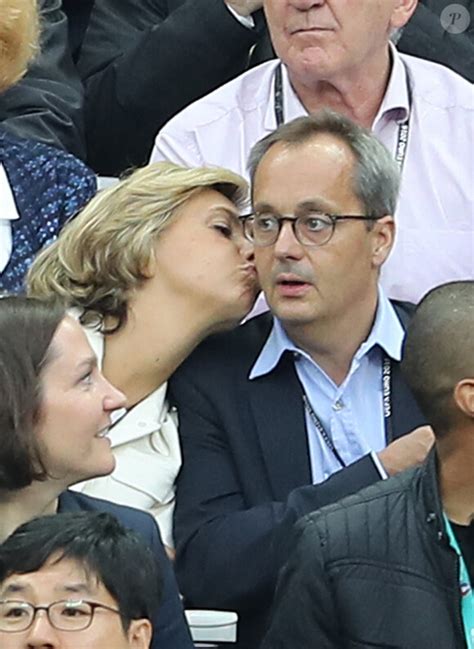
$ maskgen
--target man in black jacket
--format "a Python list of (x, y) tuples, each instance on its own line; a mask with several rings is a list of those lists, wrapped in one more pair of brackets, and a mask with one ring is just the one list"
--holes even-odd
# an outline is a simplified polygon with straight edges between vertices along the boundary
[(260, 9), (262, 0), (83, 0), (39, 0), (42, 22), (41, 52), (23, 80), (0, 98), (0, 120), (6, 128), (15, 134), (58, 146), (87, 161), (96, 172), (107, 175), (117, 174), (131, 166), (147, 162), (156, 131), (182, 108), (245, 70), (249, 61), (249, 52), (260, 36), (263, 23)]
[(447, 284), (431, 291), (420, 304), (408, 330), (402, 366), (406, 379), (436, 433), (436, 448), (422, 466), (371, 487), (298, 522), (294, 549), (290, 560), (281, 573), (271, 627), (263, 645), (263, 649), (335, 649), (379, 647), (398, 649), (471, 649), (474, 645), (474, 410), (474, 347), (472, 336), (474, 317), (474, 281)]
[(296, 518), (424, 459), (432, 440), (432, 431), (414, 430), (426, 422), (398, 371), (405, 323), (410, 318), (410, 305), (392, 304), (378, 287), (379, 272), (392, 246), (399, 170), (390, 153), (373, 135), (336, 113), (322, 113), (289, 122), (257, 144), (251, 157), (253, 214), (243, 217), (246, 235), (255, 243), (255, 261), (261, 283), (273, 313), (257, 317), (230, 334), (213, 337), (200, 346), (178, 370), (171, 382), (171, 398), (177, 402), (184, 462), (178, 479), (175, 517), (176, 567), (181, 592), (191, 607), (232, 609), (239, 611), (239, 647), (255, 649), (263, 636), (280, 562), (286, 553), (286, 540)]

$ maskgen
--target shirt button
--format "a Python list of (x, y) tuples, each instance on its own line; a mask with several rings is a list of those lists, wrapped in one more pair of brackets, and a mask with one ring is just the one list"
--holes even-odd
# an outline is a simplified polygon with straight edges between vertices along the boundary
[(332, 405), (333, 410), (337, 412), (343, 409), (344, 408), (344, 404), (342, 400), (343, 399), (339, 399)]
[(294, 360), (296, 361), (300, 360), (301, 356), (301, 354), (299, 352), (295, 351), (292, 352)]

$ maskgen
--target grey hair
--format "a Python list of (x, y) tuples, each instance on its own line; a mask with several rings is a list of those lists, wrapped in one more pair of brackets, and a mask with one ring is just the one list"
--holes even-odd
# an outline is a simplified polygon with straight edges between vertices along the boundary
[(397, 203), (400, 181), (400, 173), (398, 165), (388, 150), (369, 130), (357, 125), (342, 115), (328, 109), (324, 109), (312, 115), (298, 118), (282, 125), (252, 147), (248, 161), (248, 169), (253, 187), (257, 169), (262, 159), (273, 145), (280, 143), (290, 147), (304, 144), (318, 135), (329, 134), (339, 138), (349, 147), (356, 159), (354, 167), (354, 192), (363, 205), (367, 216), (377, 216), (394, 215)]

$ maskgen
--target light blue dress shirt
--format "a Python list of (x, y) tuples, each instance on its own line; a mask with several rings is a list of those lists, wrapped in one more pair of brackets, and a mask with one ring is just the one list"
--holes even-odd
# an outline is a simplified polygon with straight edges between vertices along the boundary
[[(332, 380), (307, 353), (296, 346), (287, 335), (281, 323), (275, 317), (272, 330), (249, 375), (250, 380), (271, 372), (277, 365), (283, 353), (288, 350), (294, 354), (296, 371), (305, 393), (314, 411), (332, 440), (335, 447), (347, 466), (369, 453), (382, 477), (386, 477), (382, 467), (375, 454), (386, 446), (382, 385), (382, 369), (384, 352), (394, 361), (400, 361), (404, 332), (403, 328), (391, 304), (380, 288), (374, 325), (368, 337), (354, 355), (348, 375), (342, 384), (338, 386)], [(341, 467), (306, 411), (306, 425), (313, 483), (321, 483)]]

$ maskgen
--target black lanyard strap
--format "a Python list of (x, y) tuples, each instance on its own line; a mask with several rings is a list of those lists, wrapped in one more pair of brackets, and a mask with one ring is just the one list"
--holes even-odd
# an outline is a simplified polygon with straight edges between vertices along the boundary
[(275, 70), (274, 89), (274, 106), (275, 118), (277, 127), (281, 126), (284, 122), (283, 95), (282, 66), (280, 62)]
[[(395, 155), (395, 159), (398, 164), (401, 172), (403, 169), (404, 163), (406, 158), (406, 154), (410, 129), (410, 116), (412, 104), (412, 86), (410, 73), (404, 62), (406, 73), (408, 101), (409, 108), (407, 118), (399, 124), (398, 134)], [(277, 127), (284, 123), (284, 96), (282, 72), (282, 65), (280, 62), (275, 69), (274, 88), (274, 110), (276, 123)]]
[[(386, 444), (389, 444), (393, 440), (392, 421), (391, 388), (391, 362), (388, 356), (384, 353), (382, 368), (382, 386), (383, 408)], [(305, 409), (310, 417), (312, 422), (329, 450), (342, 468), (348, 467), (336, 448), (332, 439), (312, 407), (304, 391), (302, 397)]]

